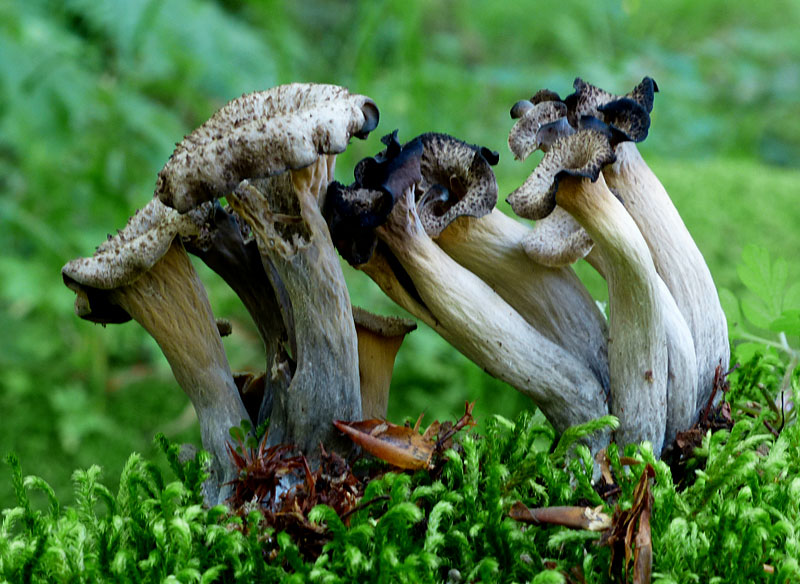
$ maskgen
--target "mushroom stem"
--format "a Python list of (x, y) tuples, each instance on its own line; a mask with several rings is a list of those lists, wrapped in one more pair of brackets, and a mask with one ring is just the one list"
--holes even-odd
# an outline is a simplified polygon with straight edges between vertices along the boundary
[(638, 228), (622, 205), (608, 189), (601, 173), (595, 183), (584, 177), (563, 176), (560, 180), (556, 197), (556, 203), (570, 213), (587, 231), (595, 243), (595, 248), (602, 257), (603, 270), (609, 287), (610, 310), (609, 329), (610, 339), (608, 348), (612, 398), (611, 412), (621, 420), (616, 439), (624, 444), (650, 440), (656, 454), (661, 453), (666, 429), (668, 364), (664, 310), (660, 302), (658, 278), (647, 245)]
[(617, 162), (603, 170), (608, 184), (620, 196), (628, 212), (637, 224), (649, 247), (657, 270), (667, 286), (691, 331), (697, 355), (698, 388), (696, 392), (695, 417), (705, 405), (714, 386), (715, 371), (718, 366), (727, 367), (730, 357), (726, 319), (710, 272), (699, 249), (687, 229), (664, 187), (641, 156), (634, 143), (624, 142), (616, 147)]
[[(667, 401), (667, 413), (664, 444), (665, 448), (671, 445), (679, 432), (689, 429), (696, 422), (695, 409), (695, 395), (697, 384), (697, 370), (695, 349), (691, 332), (677, 305), (662, 278), (658, 277), (657, 285), (658, 301), (663, 310), (668, 360)], [(594, 249), (584, 259), (606, 279), (606, 269), (602, 252)]]
[(296, 369), (287, 389), (274, 395), (269, 440), (271, 444), (291, 442), (313, 458), (317, 456), (320, 443), (350, 448), (346, 440), (340, 438), (331, 424), (332, 419), (361, 419), (356, 333), (347, 289), (342, 271), (325, 222), (318, 207), (319, 194), (327, 188), (330, 162), (326, 157), (322, 157), (308, 167), (259, 181), (242, 181), (229, 201), (234, 210), (247, 221), (256, 236), (260, 253), (272, 264), (288, 295), (293, 326), (289, 333), (294, 340)]
[(220, 484), (232, 480), (236, 475), (236, 468), (230, 459), (227, 447), (230, 428), (249, 418), (235, 385), (213, 314), (204, 289), (181, 243), (176, 239), (162, 258), (132, 283), (110, 291), (110, 300), (125, 310), (155, 339), (168, 361), (176, 379), (193, 404), (200, 424), (203, 446), (214, 456), (214, 466)]
[(379, 316), (357, 307), (352, 307), (358, 341), (358, 358), (362, 411), (364, 419), (373, 418), (385, 419), (387, 412), (391, 381), (396, 355), (406, 335), (417, 327), (415, 323), (401, 318)]
[(532, 261), (523, 248), (523, 242), (532, 231), (528, 228), (495, 208), (491, 213), (481, 218), (459, 217), (445, 229), (435, 241), (446, 253), (462, 266), (483, 280), (548, 340), (562, 347), (589, 367), (605, 390), (609, 387), (606, 322), (591, 296), (570, 267), (551, 268)]
[[(595, 419), (607, 413), (603, 388), (591, 370), (565, 350), (547, 339), (529, 324), (482, 280), (452, 259), (427, 236), (416, 212), (412, 187), (404, 192), (386, 224), (376, 230), (379, 238), (385, 242), (409, 274), (422, 301), (448, 342), (488, 372), (531, 397), (559, 432), (572, 425)], [(598, 447), (607, 437), (599, 436), (593, 438), (593, 446)]]
[[(284, 380), (284, 376), (275, 376), (270, 373), (273, 367), (289, 361), (283, 345), (288, 336), (281, 315), (281, 305), (278, 299), (285, 298), (285, 292), (278, 277), (269, 278), (255, 240), (246, 242), (234, 215), (225, 211), (217, 201), (208, 210), (206, 221), (208, 234), (204, 237), (187, 237), (184, 242), (188, 252), (198, 257), (234, 290), (253, 320), (264, 345), (267, 368), (265, 379), (264, 398), (257, 418), (252, 421), (258, 425), (270, 416), (272, 397)], [(276, 294), (274, 285), (281, 286), (280, 293)], [(269, 272), (275, 271), (273, 266), (269, 265)]]

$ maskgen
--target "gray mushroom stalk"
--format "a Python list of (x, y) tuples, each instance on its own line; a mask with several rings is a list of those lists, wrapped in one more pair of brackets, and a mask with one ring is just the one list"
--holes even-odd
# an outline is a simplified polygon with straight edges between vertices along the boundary
[(554, 209), (556, 204), (568, 212), (588, 232), (602, 256), (609, 292), (610, 313), (609, 324), (609, 360), (611, 391), (611, 412), (621, 420), (616, 439), (623, 444), (649, 440), (657, 454), (661, 452), (666, 432), (668, 367), (664, 307), (659, 301), (658, 276), (647, 246), (638, 228), (617, 198), (607, 188), (600, 171), (616, 159), (607, 135), (595, 130), (582, 130), (576, 133), (557, 139), (549, 149), (535, 171), (521, 187), (508, 196), (508, 200), (515, 212), (524, 217), (540, 220), (539, 209)]
[[(76, 293), (75, 310), (79, 317), (101, 324), (124, 322), (133, 318), (155, 339), (167, 359), (178, 383), (193, 403), (200, 425), (203, 445), (213, 456), (212, 472), (218, 485), (236, 477), (236, 469), (228, 455), (228, 429), (249, 418), (236, 387), (206, 293), (178, 237), (182, 221), (176, 212), (155, 199), (131, 218), (123, 230), (99, 246), (93, 257), (72, 260), (61, 269), (65, 284)], [(212, 503), (225, 499), (225, 490), (211, 495)]]
[(330, 425), (331, 419), (359, 419), (361, 414), (356, 333), (347, 288), (331, 238), (320, 209), (333, 174), (336, 154), (343, 152), (352, 136), (364, 137), (378, 124), (378, 109), (371, 99), (332, 85), (292, 84), (244, 96), (228, 104), (180, 143), (160, 174), (156, 192), (163, 202), (183, 212), (218, 197), (226, 196), (233, 210), (248, 224), (255, 238), (264, 268), (275, 289), (286, 291), (281, 310), (291, 352), (290, 382), (273, 395), (269, 444), (292, 443), (314, 460), (321, 444), (349, 447)]
[[(670, 444), (679, 431), (688, 429), (696, 420), (694, 407), (697, 383), (697, 370), (694, 343), (687, 325), (665, 283), (659, 276), (657, 283), (658, 301), (664, 308), (668, 359), (666, 444)], [(524, 250), (536, 261), (549, 266), (562, 266), (583, 258), (605, 278), (608, 271), (603, 253), (594, 249), (594, 243), (586, 231), (567, 211), (554, 204), (555, 200), (547, 197), (534, 197), (529, 200), (528, 216), (541, 216), (523, 243)], [(556, 139), (576, 133), (576, 128), (566, 122), (567, 107), (562, 103), (546, 100), (558, 98), (557, 94), (542, 89), (524, 107), (520, 101), (512, 109), (512, 116), (520, 118), (509, 134), (509, 146), (517, 159), (524, 159), (538, 148), (547, 153)], [(574, 122), (578, 128), (592, 128), (609, 136), (612, 146), (624, 141), (646, 137), (650, 119), (645, 109), (630, 100), (625, 122), (618, 127), (610, 127), (593, 117), (585, 116)]]
[[(603, 171), (608, 185), (620, 197), (648, 243), (656, 268), (675, 300), (691, 331), (696, 352), (698, 388), (696, 393), (695, 414), (699, 413), (706, 404), (713, 390), (717, 367), (727, 368), (730, 358), (727, 324), (711, 274), (703, 257), (664, 187), (644, 160), (634, 142), (623, 142), (616, 146), (616, 162)], [(654, 94), (658, 89), (652, 79), (646, 78), (629, 93), (623, 96), (613, 95), (578, 78), (574, 83), (575, 93), (565, 99), (571, 121), (586, 115), (594, 115), (609, 124), (621, 127), (630, 124), (631, 102), (638, 104), (648, 112), (653, 109)]]

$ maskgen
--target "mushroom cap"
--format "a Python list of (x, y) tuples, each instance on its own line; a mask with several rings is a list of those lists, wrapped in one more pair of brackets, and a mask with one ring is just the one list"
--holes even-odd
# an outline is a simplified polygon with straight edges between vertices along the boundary
[(531, 105), (525, 108), (519, 106), (522, 102), (518, 102), (512, 109), (512, 117), (515, 112), (524, 111), (509, 133), (508, 145), (516, 160), (524, 160), (534, 151), (553, 142), (556, 137), (572, 132), (566, 120), (567, 108), (565, 104), (559, 101), (542, 101), (536, 104), (525, 102)]
[(128, 221), (125, 227), (102, 243), (91, 257), (73, 259), (61, 268), (65, 285), (77, 293), (75, 304), (76, 314), (82, 318), (104, 324), (127, 322), (131, 318), (124, 310), (111, 303), (104, 292), (130, 284), (136, 280), (164, 256), (177, 235), (195, 233), (195, 227), (190, 216), (181, 216), (174, 210), (166, 206), (154, 197), (145, 207), (137, 211)]
[(398, 317), (377, 315), (357, 306), (353, 306), (352, 308), (355, 325), (366, 329), (375, 334), (388, 338), (404, 336), (417, 328), (417, 324), (412, 320), (404, 318)]
[(580, 127), (581, 119), (585, 116), (595, 116), (610, 126), (624, 133), (629, 141), (640, 142), (647, 137), (650, 123), (649, 114), (652, 110), (654, 101), (654, 93), (659, 90), (652, 78), (646, 77), (630, 93), (621, 96), (612, 94), (598, 87), (587, 83), (580, 78), (576, 78), (573, 85), (575, 92), (563, 99), (568, 109), (568, 120), (573, 127)]
[(573, 134), (563, 136), (555, 141), (534, 171), (522, 185), (508, 196), (507, 201), (517, 215), (531, 219), (541, 219), (549, 215), (556, 207), (556, 196), (560, 177), (571, 176), (589, 178), (592, 182), (596, 181), (603, 167), (614, 162), (616, 157), (609, 139), (611, 130), (603, 132), (600, 126), (582, 129)]
[(266, 91), (247, 94), (230, 102), (179, 143), (169, 160), (159, 173), (155, 192), (162, 202), (182, 213), (206, 201), (226, 195), (245, 179), (263, 178), (309, 166), (322, 154), (338, 154), (345, 150), (351, 136), (364, 138), (376, 127), (379, 119), (378, 108), (371, 99), (363, 95), (351, 94), (345, 88), (333, 85), (295, 83), (276, 87)]
[(498, 161), (499, 155), (485, 147), (470, 144), (446, 134), (436, 133), (426, 133), (417, 137), (423, 147), (421, 162), (422, 179), (418, 187), (417, 213), (427, 235), (436, 238), (452, 221), (461, 216), (481, 217), (491, 212), (496, 205), (498, 189), (496, 179), (491, 166)]
[(401, 193), (417, 184), (421, 180), (420, 167), (422, 145), (419, 140), (412, 141), (403, 146), (398, 143), (396, 131), (381, 138), (388, 149), (374, 157), (366, 158), (359, 162), (354, 172), (356, 181), (348, 187), (334, 181), (328, 186), (323, 211), (333, 242), (341, 256), (353, 266), (364, 264), (372, 257), (378, 240), (373, 230), (386, 221)]

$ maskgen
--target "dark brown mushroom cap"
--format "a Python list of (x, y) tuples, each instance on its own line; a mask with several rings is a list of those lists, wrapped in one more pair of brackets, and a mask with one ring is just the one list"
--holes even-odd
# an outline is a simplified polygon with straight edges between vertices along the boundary
[(385, 316), (377, 315), (354, 305), (352, 308), (355, 324), (381, 336), (389, 338), (393, 337), (404, 336), (417, 328), (417, 324), (412, 320), (399, 317)]
[(651, 78), (645, 77), (640, 84), (627, 94), (620, 96), (612, 94), (598, 87), (587, 83), (580, 78), (576, 78), (573, 85), (575, 92), (563, 99), (568, 109), (568, 118), (571, 126), (578, 127), (583, 116), (593, 116), (624, 133), (630, 141), (638, 142), (646, 139), (650, 124), (649, 113), (653, 110), (654, 94), (659, 89)]
[(507, 201), (518, 216), (531, 219), (541, 219), (549, 215), (556, 207), (556, 196), (560, 179), (565, 176), (589, 178), (592, 182), (596, 181), (602, 169), (617, 160), (609, 139), (610, 131), (604, 132), (597, 128), (579, 130), (573, 134), (562, 137), (555, 141), (534, 171), (522, 185), (508, 196)]
[[(566, 118), (567, 110), (566, 106), (560, 101), (544, 101), (536, 104), (529, 102), (531, 108), (527, 108), (509, 132), (508, 145), (517, 160), (525, 160), (530, 154), (544, 145), (548, 145), (561, 135), (572, 132)], [(512, 107), (512, 118), (514, 112)]]
[[(481, 217), (489, 213), (496, 206), (498, 187), (491, 165), (500, 156), (487, 148), (469, 144), (446, 134), (426, 133), (416, 138), (423, 146), (421, 165), (422, 179), (418, 188), (417, 212), (427, 235), (437, 237), (452, 221), (461, 216)], [(430, 189), (434, 189), (434, 195), (425, 197)]]
[(167, 163), (159, 173), (155, 194), (166, 204), (184, 212), (206, 201), (226, 195), (245, 179), (263, 178), (309, 166), (322, 154), (338, 154), (345, 150), (351, 136), (364, 137), (376, 127), (379, 117), (377, 106), (367, 97), (350, 93), (344, 88), (332, 85), (310, 84), (291, 84), (243, 96), (227, 104), (202, 125), (180, 142)]
[(386, 221), (398, 196), (421, 181), (420, 162), (423, 147), (418, 139), (400, 147), (396, 131), (382, 138), (388, 149), (374, 157), (366, 158), (359, 162), (355, 170), (356, 182), (348, 187), (334, 181), (328, 187), (322, 212), (328, 224), (333, 243), (341, 256), (354, 266), (366, 263), (372, 257), (377, 241), (374, 230)]

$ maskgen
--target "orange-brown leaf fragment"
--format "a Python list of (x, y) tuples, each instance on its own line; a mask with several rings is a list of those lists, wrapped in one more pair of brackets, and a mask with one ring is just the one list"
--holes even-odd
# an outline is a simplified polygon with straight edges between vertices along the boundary
[(435, 444), (426, 440), (416, 431), (412, 428), (396, 425), (380, 420), (373, 419), (357, 422), (346, 422), (337, 420), (332, 423), (336, 428), (347, 435), (358, 445), (371, 454), (399, 468), (413, 470), (427, 468), (433, 455)]
[(514, 504), (509, 512), (510, 517), (518, 521), (527, 523), (560, 525), (572, 528), (596, 531), (602, 531), (608, 529), (611, 525), (611, 517), (601, 511), (601, 507), (596, 508), (571, 506), (558, 506), (542, 508), (530, 508), (518, 501)]

